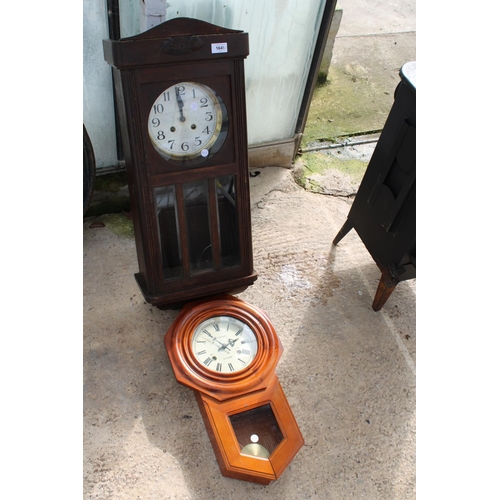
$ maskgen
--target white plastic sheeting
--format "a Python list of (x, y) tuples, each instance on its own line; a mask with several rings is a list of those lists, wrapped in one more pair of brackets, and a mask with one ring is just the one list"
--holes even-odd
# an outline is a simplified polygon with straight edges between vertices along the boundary
[[(272, 1), (256, 0), (169, 0), (166, 4), (166, 20), (178, 17), (191, 17), (232, 29), (249, 32), (250, 54), (245, 62), (248, 133), (249, 145), (253, 145), (289, 139), (293, 137), (326, 0), (276, 0)], [(116, 164), (114, 129), (114, 117), (112, 104), (111, 69), (103, 59), (102, 38), (108, 38), (106, 6), (105, 0), (84, 0), (84, 120), (94, 146), (98, 168)], [(141, 0), (120, 0), (120, 25), (122, 38), (138, 34), (141, 29)]]
[(113, 101), (111, 70), (109, 65), (103, 59), (102, 39), (109, 38), (108, 29), (106, 0), (84, 0), (83, 5), (83, 119), (93, 146), (96, 163), (96, 168), (114, 166), (118, 164), (116, 149), (116, 138)]

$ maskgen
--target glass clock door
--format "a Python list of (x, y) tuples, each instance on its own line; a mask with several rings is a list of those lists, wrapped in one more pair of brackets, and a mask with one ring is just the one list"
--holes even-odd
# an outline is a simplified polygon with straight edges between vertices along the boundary
[(157, 187), (154, 192), (156, 205), (157, 221), (161, 253), (161, 263), (164, 280), (181, 277), (189, 277), (212, 271), (218, 271), (241, 265), (237, 207), (236, 176), (232, 175), (223, 177), (207, 179), (180, 184)]
[(283, 435), (270, 404), (267, 404), (256, 408), (232, 415), (230, 421), (235, 435), (241, 450), (239, 452), (245, 455), (256, 456), (262, 458), (268, 458), (284, 439)]

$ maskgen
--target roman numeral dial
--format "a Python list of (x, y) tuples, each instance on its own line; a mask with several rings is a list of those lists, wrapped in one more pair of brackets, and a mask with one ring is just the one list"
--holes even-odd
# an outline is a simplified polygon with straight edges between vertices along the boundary
[(239, 319), (229, 316), (217, 316), (204, 321), (197, 326), (192, 335), (191, 344), (192, 351), (199, 364), (209, 370), (220, 373), (235, 373), (248, 367), (252, 362), (257, 354), (258, 346), (256, 335), (249, 326)]

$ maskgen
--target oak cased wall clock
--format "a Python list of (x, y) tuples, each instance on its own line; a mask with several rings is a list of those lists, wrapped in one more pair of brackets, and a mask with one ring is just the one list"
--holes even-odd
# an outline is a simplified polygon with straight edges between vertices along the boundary
[(211, 299), (185, 304), (163, 339), (177, 381), (194, 390), (200, 411), (222, 474), (227, 477), (264, 484), (278, 479), (303, 445), (303, 438), (276, 374), (275, 370), (283, 349), (276, 332), (267, 314), (260, 309), (232, 296), (226, 294)]
[(231, 30), (194, 19), (178, 18), (165, 22), (139, 35), (119, 40), (103, 40), (105, 60), (112, 66), (119, 119), (123, 140), (139, 269), (136, 280), (146, 300), (155, 306), (167, 308), (222, 292), (237, 293), (253, 283), (257, 277), (253, 267), (249, 186), (244, 61), (249, 52), (247, 32)]

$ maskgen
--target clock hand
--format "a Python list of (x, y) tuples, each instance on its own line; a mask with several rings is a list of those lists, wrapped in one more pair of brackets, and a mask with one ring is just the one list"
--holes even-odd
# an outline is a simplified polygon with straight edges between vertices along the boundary
[(239, 339), (228, 339), (228, 342), (225, 344), (221, 345), (221, 348), (220, 346), (219, 351), (224, 350), (222, 349), (228, 348), (228, 345), (232, 348), (237, 341)]
[(214, 341), (218, 342), (220, 345), (219, 349), (218, 350), (219, 352), (225, 349), (228, 349), (227, 344), (228, 343), (224, 344), (217, 339), (218, 338), (212, 337)]
[(184, 104), (180, 95), (179, 88), (177, 87), (175, 87), (175, 91), (179, 109), (180, 113), (180, 121), (183, 122), (187, 119), (184, 117), (182, 107), (183, 109)]
[(219, 343), (221, 347), (218, 350), (220, 351), (224, 349), (227, 349), (227, 345), (229, 344), (224, 344), (205, 329), (205, 330), (202, 331), (215, 342), (217, 342)]

